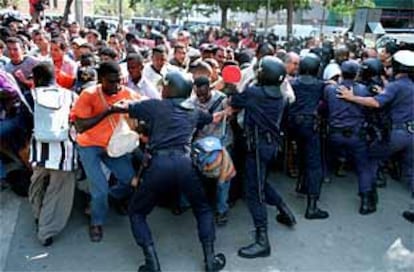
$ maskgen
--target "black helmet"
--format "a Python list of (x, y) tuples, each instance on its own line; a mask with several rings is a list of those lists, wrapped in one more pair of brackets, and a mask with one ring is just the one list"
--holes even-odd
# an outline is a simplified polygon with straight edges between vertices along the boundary
[(167, 97), (164, 98), (185, 98), (189, 97), (192, 91), (193, 85), (193, 84), (190, 78), (185, 75), (184, 73), (177, 71), (172, 71), (167, 73), (163, 80), (163, 86), (168, 89), (167, 94), (166, 92)]
[(408, 74), (414, 73), (414, 52), (409, 50), (400, 50), (395, 53), (392, 58), (392, 66), (394, 75), (398, 74), (399, 73), (410, 73)]
[(266, 56), (261, 58), (258, 64), (257, 75), (257, 80), (259, 85), (266, 86), (277, 86), (281, 85), (285, 78), (286, 74), (285, 67), (283, 63), (279, 58), (272, 56)]
[(367, 80), (371, 78), (376, 76), (380, 76), (384, 68), (382, 63), (379, 59), (375, 58), (369, 58), (365, 60), (361, 63), (360, 71), (361, 69), (360, 75), (362, 79)]
[(319, 56), (313, 53), (309, 53), (302, 57), (299, 64), (299, 74), (302, 75), (306, 75), (317, 76), (318, 73), (320, 68), (321, 60)]
[(347, 61), (346, 61), (341, 64), (341, 68), (342, 74), (344, 79), (355, 79), (360, 69), (360, 67), (359, 63), (353, 60), (349, 60)]

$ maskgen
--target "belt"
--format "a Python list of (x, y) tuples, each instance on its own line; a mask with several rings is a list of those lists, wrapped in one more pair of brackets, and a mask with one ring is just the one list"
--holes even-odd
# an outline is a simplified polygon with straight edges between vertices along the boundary
[(408, 122), (396, 124), (391, 125), (392, 129), (401, 130), (406, 130), (411, 133), (414, 133), (414, 121), (408, 121)]
[(157, 155), (188, 155), (190, 154), (190, 150), (188, 148), (182, 147), (184, 148), (172, 148), (156, 150), (150, 152), (152, 156)]

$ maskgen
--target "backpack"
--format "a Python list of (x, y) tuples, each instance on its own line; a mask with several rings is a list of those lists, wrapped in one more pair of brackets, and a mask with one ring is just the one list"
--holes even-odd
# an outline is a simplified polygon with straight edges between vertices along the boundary
[(34, 136), (37, 141), (44, 142), (59, 142), (69, 140), (69, 115), (73, 99), (73, 95), (71, 91), (66, 89), (55, 86), (50, 87), (42, 87), (33, 89), (34, 107)]

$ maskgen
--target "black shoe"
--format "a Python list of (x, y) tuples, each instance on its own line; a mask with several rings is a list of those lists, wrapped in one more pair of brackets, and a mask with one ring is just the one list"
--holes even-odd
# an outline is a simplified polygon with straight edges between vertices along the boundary
[(370, 192), (366, 192), (360, 193), (361, 201), (359, 212), (362, 215), (367, 215), (375, 212), (376, 210), (376, 206), (374, 197), (372, 191), (368, 191)]
[(203, 243), (202, 247), (203, 247), (205, 270), (207, 272), (216, 272), (221, 270), (225, 267), (226, 261), (225, 255), (221, 253), (217, 254), (214, 253), (214, 245), (211, 241), (211, 243)]
[(225, 213), (218, 213), (216, 217), (216, 222), (217, 226), (225, 226), (227, 224), (228, 220), (228, 212), (223, 212)]
[(345, 170), (345, 161), (343, 160), (339, 160), (339, 164), (335, 172), (335, 175), (338, 177), (346, 177), (347, 175), (346, 171)]
[(414, 211), (412, 211), (406, 210), (408, 211), (404, 211), (402, 215), (405, 219), (412, 223), (414, 223)]
[(257, 228), (256, 231), (255, 238), (255, 242), (245, 247), (242, 247), (238, 252), (238, 256), (239, 256), (243, 258), (249, 258), (266, 257), (270, 256), (271, 252), (271, 250), (270, 245), (268, 240), (267, 229), (265, 228)]
[(278, 207), (279, 213), (276, 217), (276, 221), (288, 227), (292, 227), (297, 223), (293, 214), (285, 203), (281, 203), (283, 204)]
[(102, 226), (98, 225), (92, 225), (89, 227), (89, 231), (90, 239), (92, 242), (100, 242), (102, 240), (103, 236), (103, 231)]
[(52, 245), (53, 243), (53, 237), (50, 237), (46, 239), (42, 244), (44, 247), (47, 247)]
[(308, 219), (325, 219), (329, 217), (329, 213), (318, 208), (317, 205), (318, 196), (313, 195), (309, 195), (308, 197), (307, 210), (306, 208), (305, 218)]
[(151, 246), (146, 246), (142, 247), (144, 256), (145, 258), (145, 263), (139, 267), (138, 272), (160, 272), (161, 270), (159, 262), (155, 248), (153, 245), (149, 245)]

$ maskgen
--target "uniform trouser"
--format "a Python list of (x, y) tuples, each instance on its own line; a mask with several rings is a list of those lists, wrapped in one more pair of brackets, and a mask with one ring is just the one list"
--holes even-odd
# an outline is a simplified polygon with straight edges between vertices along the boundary
[(260, 161), (259, 160), (260, 173), (260, 177), (258, 177), (256, 155), (255, 151), (247, 153), (246, 160), (246, 183), (245, 190), (247, 205), (252, 216), (254, 224), (256, 228), (263, 227), (267, 227), (267, 213), (266, 204), (274, 206), (279, 206), (283, 201), (281, 197), (266, 180), (271, 166), (271, 162), (275, 159), (277, 152), (277, 146), (270, 144), (261, 144), (258, 146)]
[(70, 215), (73, 203), (75, 184), (75, 171), (67, 171), (51, 170), (40, 167), (33, 169), (33, 174), (31, 178), (31, 184), (29, 188), (29, 198), (35, 218), (38, 219), (38, 239), (43, 242), (48, 238), (57, 235), (65, 226)]
[(340, 133), (332, 133), (329, 137), (329, 152), (331, 156), (336, 156), (335, 152), (346, 152), (347, 155), (350, 156), (354, 163), (358, 178), (359, 189), (359, 193), (367, 192), (372, 190), (375, 182), (377, 168), (378, 166), (378, 161), (373, 159), (369, 156), (368, 147), (366, 141), (359, 136), (358, 133), (354, 133), (348, 137), (343, 135)]
[(185, 195), (191, 204), (197, 223), (199, 240), (203, 243), (213, 242), (215, 239), (215, 231), (212, 210), (204, 193), (200, 179), (192, 164), (189, 154), (179, 153), (169, 153), (171, 154), (154, 155), (151, 160), (149, 167), (144, 171), (141, 183), (132, 198), (129, 208), (129, 214), (132, 232), (138, 245), (142, 247), (152, 245), (153, 241), (149, 227), (146, 221), (146, 217), (152, 210), (160, 199), (167, 194), (177, 189)]
[(401, 156), (402, 179), (410, 184), (412, 193), (414, 193), (414, 133), (407, 132), (407, 129), (393, 129), (390, 136), (389, 155), (392, 155), (398, 152)]
[[(83, 147), (77, 146), (82, 164), (88, 179), (91, 196), (91, 225), (102, 225), (105, 221), (108, 208), (108, 194), (117, 199), (121, 199), (130, 196), (132, 192), (130, 185), (130, 183), (134, 175), (134, 171), (130, 155), (126, 155), (116, 158), (112, 158), (108, 156), (104, 148), (96, 146)], [(102, 162), (114, 175), (117, 180), (117, 184), (109, 189), (109, 184), (101, 164)]]
[(291, 124), (290, 133), (297, 143), (297, 149), (299, 178), (303, 178), (305, 184), (308, 190), (308, 194), (319, 196), (320, 192), (321, 183), (323, 176), (323, 171), (321, 153), (320, 134), (315, 130), (314, 121), (302, 121), (304, 122)]

